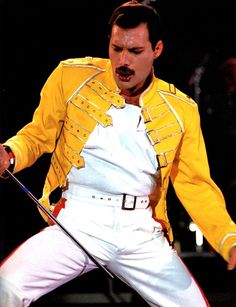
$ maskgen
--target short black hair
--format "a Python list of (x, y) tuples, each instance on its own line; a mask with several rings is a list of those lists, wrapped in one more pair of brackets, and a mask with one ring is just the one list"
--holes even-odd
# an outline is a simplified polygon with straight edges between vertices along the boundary
[(112, 30), (113, 25), (116, 25), (124, 29), (131, 29), (136, 27), (142, 23), (146, 23), (149, 33), (149, 39), (152, 45), (153, 50), (155, 47), (157, 42), (162, 39), (161, 19), (156, 9), (149, 5), (140, 3), (137, 1), (128, 1), (116, 8), (113, 12), (110, 19), (109, 24), (109, 37)]

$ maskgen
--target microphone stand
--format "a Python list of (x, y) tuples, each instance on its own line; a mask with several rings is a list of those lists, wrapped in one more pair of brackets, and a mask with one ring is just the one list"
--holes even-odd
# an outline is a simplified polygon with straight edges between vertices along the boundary
[(51, 212), (46, 209), (38, 200), (22, 183), (7, 169), (6, 170), (6, 174), (16, 182), (20, 187), (33, 201), (55, 224), (59, 226), (62, 231), (83, 250), (90, 259), (100, 268), (106, 272), (109, 276), (109, 277), (114, 278), (113, 274), (103, 265), (98, 262), (87, 250), (84, 246), (79, 243), (71, 233), (51, 214)]

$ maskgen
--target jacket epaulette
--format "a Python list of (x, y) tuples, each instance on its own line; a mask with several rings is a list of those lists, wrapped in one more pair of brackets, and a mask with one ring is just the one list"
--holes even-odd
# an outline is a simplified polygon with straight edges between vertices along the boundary
[(65, 67), (67, 66), (71, 67), (72, 66), (76, 66), (93, 66), (101, 69), (101, 65), (102, 59), (94, 57), (88, 56), (87, 57), (81, 58), (71, 58), (61, 61), (61, 65)]
[(166, 86), (165, 86), (159, 90), (160, 92), (161, 93), (168, 96), (173, 96), (178, 99), (194, 107), (198, 106), (197, 105), (197, 103), (188, 95), (182, 92), (182, 91), (175, 87), (175, 85), (171, 83), (166, 83)]

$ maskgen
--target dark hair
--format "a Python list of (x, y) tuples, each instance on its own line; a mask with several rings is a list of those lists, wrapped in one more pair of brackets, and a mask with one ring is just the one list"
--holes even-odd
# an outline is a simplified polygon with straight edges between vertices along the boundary
[(149, 39), (152, 45), (153, 50), (157, 42), (162, 39), (161, 21), (159, 15), (155, 9), (151, 6), (146, 4), (139, 3), (138, 1), (129, 1), (116, 8), (113, 12), (109, 22), (109, 37), (112, 30), (113, 25), (116, 25), (124, 29), (131, 29), (136, 27), (142, 23), (146, 23), (149, 33)]

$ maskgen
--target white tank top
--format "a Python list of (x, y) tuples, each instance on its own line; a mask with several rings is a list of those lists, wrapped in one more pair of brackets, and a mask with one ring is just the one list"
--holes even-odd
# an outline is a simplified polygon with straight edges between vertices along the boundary
[(156, 180), (159, 175), (158, 161), (154, 149), (146, 135), (145, 126), (141, 113), (141, 109), (138, 107), (127, 103), (124, 108), (118, 109), (112, 106), (107, 113), (111, 115), (113, 124), (105, 128), (99, 124), (91, 134), (81, 154), (84, 158), (85, 162), (85, 167), (78, 170), (73, 166), (68, 176), (69, 188), (71, 183), (100, 191), (104, 193), (119, 194), (126, 194), (138, 196), (149, 195), (155, 188), (156, 184)]

